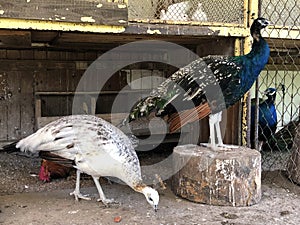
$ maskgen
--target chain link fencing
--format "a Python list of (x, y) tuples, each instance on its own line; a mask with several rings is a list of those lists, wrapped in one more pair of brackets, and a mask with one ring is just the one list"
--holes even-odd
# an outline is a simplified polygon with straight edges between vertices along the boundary
[(262, 154), (262, 168), (264, 171), (289, 170), (288, 167), (298, 167), (296, 157), (292, 156), (292, 152), (299, 152), (299, 143), (295, 141), (298, 134), (297, 129), (300, 122), (300, 71), (300, 5), (298, 0), (287, 0), (283, 1), (277, 0), (271, 1), (261, 0), (260, 5), (260, 12), (261, 16), (267, 18), (272, 22), (273, 26), (270, 26), (269, 30), (263, 33), (270, 45), (271, 51), (269, 62), (266, 68), (261, 74), (259, 78), (256, 95), (265, 99), (263, 92), (268, 88), (276, 88), (276, 97), (274, 103), (276, 111), (272, 112), (269, 102), (267, 112), (263, 112), (263, 106), (266, 102), (259, 105), (260, 109), (258, 114), (262, 117), (258, 119), (258, 132), (266, 127), (263, 121), (268, 121), (268, 116), (272, 115), (274, 119), (277, 114), (277, 122), (276, 127), (272, 132), (272, 129), (268, 129), (269, 133), (264, 131), (258, 133), (258, 138), (264, 139), (261, 150)]
[[(273, 117), (277, 122), (275, 128), (270, 129), (259, 123), (257, 125), (260, 132), (258, 138), (264, 140), (261, 144), (262, 160), (262, 167), (264, 171), (286, 170), (288, 162), (293, 160), (291, 158), (292, 150), (296, 151), (298, 147), (294, 140), (297, 134), (297, 127), (300, 122), (299, 115), (300, 107), (300, 78), (299, 74), (300, 62), (300, 5), (298, 0), (276, 0), (272, 1), (264, 0), (259, 0), (259, 15), (268, 19), (272, 22), (273, 26), (262, 33), (269, 43), (271, 50), (271, 56), (268, 65), (259, 78), (257, 93), (253, 90), (252, 96), (266, 99), (264, 92), (268, 87), (276, 88), (276, 97), (274, 102), (277, 118)], [(129, 21), (157, 22), (162, 21), (168, 21), (168, 23), (200, 22), (244, 24), (245, 16), (245, 11), (247, 13), (248, 1), (236, 0), (233, 1), (229, 0), (220, 1), (214, 0), (191, 0), (187, 1), (177, 0), (129, 0), (128, 11), (129, 9)], [(261, 106), (267, 102), (260, 101)], [(264, 122), (269, 118), (263, 118)], [(259, 146), (258, 142), (253, 145)]]
[(129, 14), (129, 21), (146, 20), (155, 20), (178, 22), (209, 22), (230, 23), (243, 24), (244, 20), (245, 4), (243, 0), (193, 0), (186, 1), (174, 0), (129, 0), (128, 6)]

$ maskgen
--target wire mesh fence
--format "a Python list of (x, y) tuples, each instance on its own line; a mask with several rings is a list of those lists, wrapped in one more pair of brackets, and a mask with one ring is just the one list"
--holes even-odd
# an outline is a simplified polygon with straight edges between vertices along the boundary
[[(282, 1), (278, 0), (272, 1), (262, 0), (260, 7), (261, 16), (269, 19), (274, 25), (268, 33), (264, 33), (265, 36), (269, 37), (268, 41), (271, 49), (271, 54), (268, 66), (261, 74), (259, 80), (257, 97), (264, 97), (265, 100), (260, 101), (258, 109), (258, 142), (262, 141), (261, 149), (263, 158), (262, 163), (263, 170), (271, 171), (276, 170), (285, 170), (289, 167), (298, 167), (294, 152), (299, 152), (299, 144), (295, 141), (298, 134), (297, 129), (300, 122), (300, 71), (299, 73), (300, 65), (300, 5), (298, 0), (288, 0)], [(264, 91), (271, 87), (276, 89), (276, 96), (270, 100), (270, 96), (265, 96)], [(276, 120), (276, 125), (272, 124)]]
[(129, 16), (129, 20), (133, 21), (138, 20), (145, 20), (158, 19), (164, 21), (182, 22), (183, 21), (210, 22), (234, 23), (238, 24), (242, 24), (244, 20), (244, 14), (245, 10), (244, 4), (244, 0), (225, 0), (221, 1), (217, 0), (190, 0), (186, 1), (178, 0), (129, 0), (128, 4)]

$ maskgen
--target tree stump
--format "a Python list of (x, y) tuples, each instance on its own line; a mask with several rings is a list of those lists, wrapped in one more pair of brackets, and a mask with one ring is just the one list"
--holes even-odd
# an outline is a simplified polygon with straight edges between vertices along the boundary
[(212, 205), (229, 206), (249, 206), (258, 203), (261, 198), (261, 156), (258, 151), (244, 147), (239, 147), (234, 149), (214, 151), (206, 147), (191, 145), (182, 145), (174, 148), (173, 159), (173, 163), (174, 175), (172, 179), (172, 186), (173, 192), (177, 195), (194, 202)]
[(295, 136), (293, 144), (291, 151), (292, 152), (290, 157), (287, 163), (287, 172), (289, 179), (298, 184), (300, 184), (300, 132), (300, 125), (298, 125), (298, 127), (296, 129)]

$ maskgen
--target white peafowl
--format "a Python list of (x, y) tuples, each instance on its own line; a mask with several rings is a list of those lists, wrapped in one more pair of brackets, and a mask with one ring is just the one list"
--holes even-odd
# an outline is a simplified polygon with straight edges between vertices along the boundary
[(203, 8), (201, 3), (199, 3), (194, 11), (190, 16), (188, 15), (190, 10), (194, 7), (193, 6), (190, 1), (183, 1), (185, 2), (181, 2), (169, 5), (167, 8), (167, 10), (163, 9), (161, 10), (160, 15), (160, 19), (163, 20), (185, 21), (207, 21), (207, 16), (205, 12), (204, 12), (202, 8)]
[(70, 194), (75, 196), (76, 200), (81, 199), (90, 200), (90, 198), (80, 193), (80, 176), (81, 172), (91, 175), (94, 181), (100, 196), (98, 200), (103, 202), (103, 204), (107, 205), (115, 200), (106, 198), (100, 185), (99, 178), (102, 176), (116, 177), (123, 181), (134, 190), (140, 193), (143, 193), (147, 201), (156, 211), (159, 203), (159, 195), (157, 191), (143, 183), (141, 175), (141, 170), (138, 158), (133, 145), (133, 141), (120, 130), (111, 124), (100, 118), (90, 115), (74, 115), (63, 117), (50, 123), (29, 136), (15, 143), (2, 147), (7, 152), (19, 151), (35, 153), (39, 152), (42, 157), (48, 160), (64, 159), (73, 163), (73, 165), (77, 170), (76, 186), (74, 191)]

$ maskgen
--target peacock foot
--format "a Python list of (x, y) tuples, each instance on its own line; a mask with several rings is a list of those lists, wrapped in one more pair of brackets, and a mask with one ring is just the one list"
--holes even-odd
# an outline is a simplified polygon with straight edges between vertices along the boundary
[(70, 195), (74, 195), (76, 201), (80, 200), (78, 199), (91, 200), (90, 196), (89, 198), (88, 195), (84, 195), (79, 192), (75, 190), (74, 191), (70, 193)]
[(106, 199), (108, 198), (102, 199), (100, 198), (96, 200), (99, 202), (101, 201), (106, 207), (109, 207), (111, 205), (119, 205), (121, 204), (113, 199)]
[(231, 145), (221, 144), (213, 145), (210, 143), (201, 143), (200, 145), (211, 149), (215, 151), (220, 151), (218, 150), (223, 151), (230, 150), (238, 148), (239, 147), (235, 145)]

